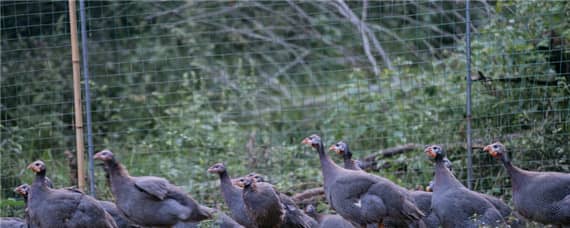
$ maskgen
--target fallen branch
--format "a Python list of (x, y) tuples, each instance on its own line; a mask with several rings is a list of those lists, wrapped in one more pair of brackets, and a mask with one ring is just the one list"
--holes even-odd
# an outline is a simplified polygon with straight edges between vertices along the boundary
[[(375, 153), (369, 155), (361, 159), (361, 163), (360, 167), (365, 170), (372, 170), (377, 171), (384, 167), (377, 167), (377, 162), (379, 159), (391, 157), (395, 155), (417, 150), (422, 149), (427, 145), (412, 143), (407, 144), (401, 145), (389, 148), (383, 149)], [(477, 149), (481, 150), (489, 143), (496, 141), (509, 141), (518, 138), (522, 137), (522, 134), (516, 133), (514, 134), (508, 134), (494, 139), (490, 141), (487, 139), (473, 139), (473, 142), (471, 146), (472, 149)], [(455, 143), (443, 144), (441, 145), (449, 151), (453, 151), (459, 149), (467, 149), (467, 144), (462, 142), (460, 143)]]
[(309, 201), (307, 200), (312, 200), (316, 197), (318, 197), (324, 195), (324, 191), (323, 187), (318, 187), (314, 188), (308, 189), (300, 193), (295, 194), (292, 198), (295, 202), (297, 204), (304, 204), (301, 202)]
[(367, 156), (364, 160), (367, 161), (379, 156), (386, 157), (390, 157), (394, 155), (406, 152), (419, 148), (423, 147), (423, 145), (411, 143), (403, 145), (402, 145), (390, 148), (388, 148), (381, 150), (375, 154)]

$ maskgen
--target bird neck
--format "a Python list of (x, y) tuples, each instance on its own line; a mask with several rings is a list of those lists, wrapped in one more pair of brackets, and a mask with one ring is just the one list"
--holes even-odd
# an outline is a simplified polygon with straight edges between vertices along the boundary
[(348, 148), (348, 145), (345, 151), (344, 150), (343, 156), (344, 164), (345, 168), (352, 169), (354, 168), (355, 164), (354, 165), (354, 160), (352, 160), (352, 154)]
[(227, 172), (228, 171), (224, 171), (220, 173), (219, 172), (220, 183), (223, 185), (229, 185), (227, 184), (231, 185), (232, 183), (231, 184), (231, 179)]
[(45, 187), (47, 187), (45, 183), (46, 181), (46, 170), (43, 170), (37, 173), (36, 174), (35, 179), (33, 185)]
[(233, 200), (228, 200), (234, 196), (234, 195), (239, 194), (239, 189), (235, 186), (233, 184), (229, 175), (226, 170), (218, 174), (219, 175), (221, 187), (222, 194), (225, 199), (229, 199), (227, 200), (228, 202)]
[(111, 180), (124, 177), (129, 177), (129, 173), (128, 172), (124, 166), (114, 159), (112, 159), (104, 162), (106, 168), (104, 169), (109, 172), (108, 173)]
[(44, 170), (37, 173), (36, 174), (35, 179), (30, 189), (30, 194), (29, 192), (28, 196), (31, 201), (35, 201), (34, 198), (39, 198), (38, 196), (43, 194), (44, 193), (49, 191), (49, 187), (45, 184), (46, 176), (46, 170)]
[(355, 168), (355, 164), (354, 160), (350, 159), (344, 159), (344, 168), (354, 170)]
[(25, 208), (27, 208), (28, 198), (28, 192), (26, 195), (22, 195), (25, 205)]
[(334, 175), (336, 175), (337, 171), (342, 168), (335, 164), (325, 151), (324, 147), (322, 143), (318, 143), (320, 144), (316, 147), (318, 152), (321, 165), (322, 172), (324, 179), (325, 185), (327, 184)]
[(446, 166), (442, 156), (438, 156), (437, 158), (436, 156), (435, 177), (435, 181), (434, 185), (438, 187), (434, 187), (434, 192), (440, 190), (438, 191), (442, 191), (449, 188), (462, 187), (464, 186), (460, 183)]
[(518, 189), (521, 183), (520, 183), (522, 178), (524, 177), (526, 172), (523, 170), (515, 166), (511, 163), (511, 161), (506, 154), (501, 154), (500, 159), (504, 167), (506, 168), (507, 172), (511, 179), (513, 189)]

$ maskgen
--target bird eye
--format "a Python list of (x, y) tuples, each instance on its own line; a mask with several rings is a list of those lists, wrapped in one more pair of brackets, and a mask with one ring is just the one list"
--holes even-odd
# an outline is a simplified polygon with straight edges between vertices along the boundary
[(35, 163), (35, 166), (40, 166), (40, 164), (39, 163)]
[(493, 148), (496, 149), (499, 147), (497, 145), (493, 145)]
[(439, 149), (436, 147), (431, 148), (434, 150), (435, 150)]

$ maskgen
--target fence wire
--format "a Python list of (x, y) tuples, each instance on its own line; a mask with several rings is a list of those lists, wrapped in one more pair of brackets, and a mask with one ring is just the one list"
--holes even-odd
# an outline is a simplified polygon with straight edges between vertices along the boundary
[[(107, 148), (112, 150), (133, 175), (155, 175), (165, 177), (191, 193), (194, 198), (210, 206), (220, 203), (217, 178), (205, 171), (211, 165), (222, 160), (228, 164), (230, 175), (237, 176), (253, 171), (267, 175), (269, 180), (288, 194), (321, 185), (318, 159), (313, 151), (300, 145), (302, 138), (313, 133), (321, 133), (327, 145), (342, 139), (349, 142), (355, 158), (363, 160), (375, 154), (381, 155), (367, 163), (370, 171), (389, 178), (410, 189), (425, 186), (432, 177), (433, 164), (423, 154), (423, 144), (439, 143), (445, 146), (453, 163), (455, 175), (467, 183), (466, 120), (465, 3), (456, 1), (335, 1), (326, 2), (284, 1), (199, 1), (193, 2), (86, 1), (86, 15), (94, 146), (96, 151)], [(471, 1), (472, 98), (473, 188), (478, 191), (510, 199), (510, 183), (499, 163), (480, 151), (483, 146), (497, 140), (506, 143), (516, 164), (528, 169), (569, 172), (570, 69), (568, 59), (570, 33), (567, 18), (570, 7), (568, 2), (529, 1), (497, 2)], [(67, 1), (1, 1), (1, 58), (2, 158), (0, 195), (2, 216), (22, 215), (23, 202), (11, 190), (19, 184), (32, 181), (32, 174), (24, 170), (28, 163), (38, 158), (46, 161), (49, 176), (57, 187), (73, 185), (75, 180), (70, 175), (75, 145), (73, 126), (73, 91)], [(111, 198), (102, 169), (96, 167), (97, 195), (105, 199)]]

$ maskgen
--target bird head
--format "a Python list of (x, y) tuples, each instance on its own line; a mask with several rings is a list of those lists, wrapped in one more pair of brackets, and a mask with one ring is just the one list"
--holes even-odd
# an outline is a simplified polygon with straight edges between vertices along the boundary
[(445, 157), (445, 153), (442, 147), (438, 145), (428, 145), (424, 150), (427, 156), (433, 159), (436, 159)]
[(238, 187), (243, 188), (244, 188), (245, 177), (240, 177), (238, 178), (232, 179), (232, 184)]
[(14, 189), (14, 192), (22, 196), (26, 197), (28, 195), (30, 188), (31, 187), (27, 184), (23, 184), (19, 186)]
[(29, 164), (27, 167), (29, 169), (36, 173), (39, 173), (46, 170), (46, 167), (44, 162), (40, 160), (38, 160)]
[(249, 188), (254, 188), (255, 186), (255, 180), (253, 178), (249, 178), (245, 177), (247, 178), (243, 178), (243, 187), (244, 189)]
[(246, 178), (253, 178), (255, 182), (265, 182), (265, 180), (263, 176), (257, 173), (253, 172), (248, 174), (247, 173)]
[(488, 152), (491, 156), (495, 158), (499, 158), (503, 156), (506, 152), (506, 147), (502, 144), (500, 142), (496, 142), (496, 143), (491, 144), (484, 147), (483, 150), (483, 151)]
[(302, 144), (310, 145), (311, 147), (316, 148), (321, 144), (321, 140), (320, 136), (314, 134), (310, 136), (303, 139)]
[(93, 158), (96, 160), (109, 161), (114, 160), (114, 156), (113, 152), (107, 149), (105, 149), (95, 154)]
[(217, 163), (215, 164), (210, 167), (209, 167), (207, 171), (210, 173), (218, 173), (218, 174), (222, 173), (226, 171), (225, 165), (222, 163)]
[(340, 155), (345, 155), (345, 152), (346, 154), (348, 150), (348, 146), (347, 143), (343, 141), (340, 141), (335, 144), (334, 144), (329, 147), (329, 151), (333, 151)]

